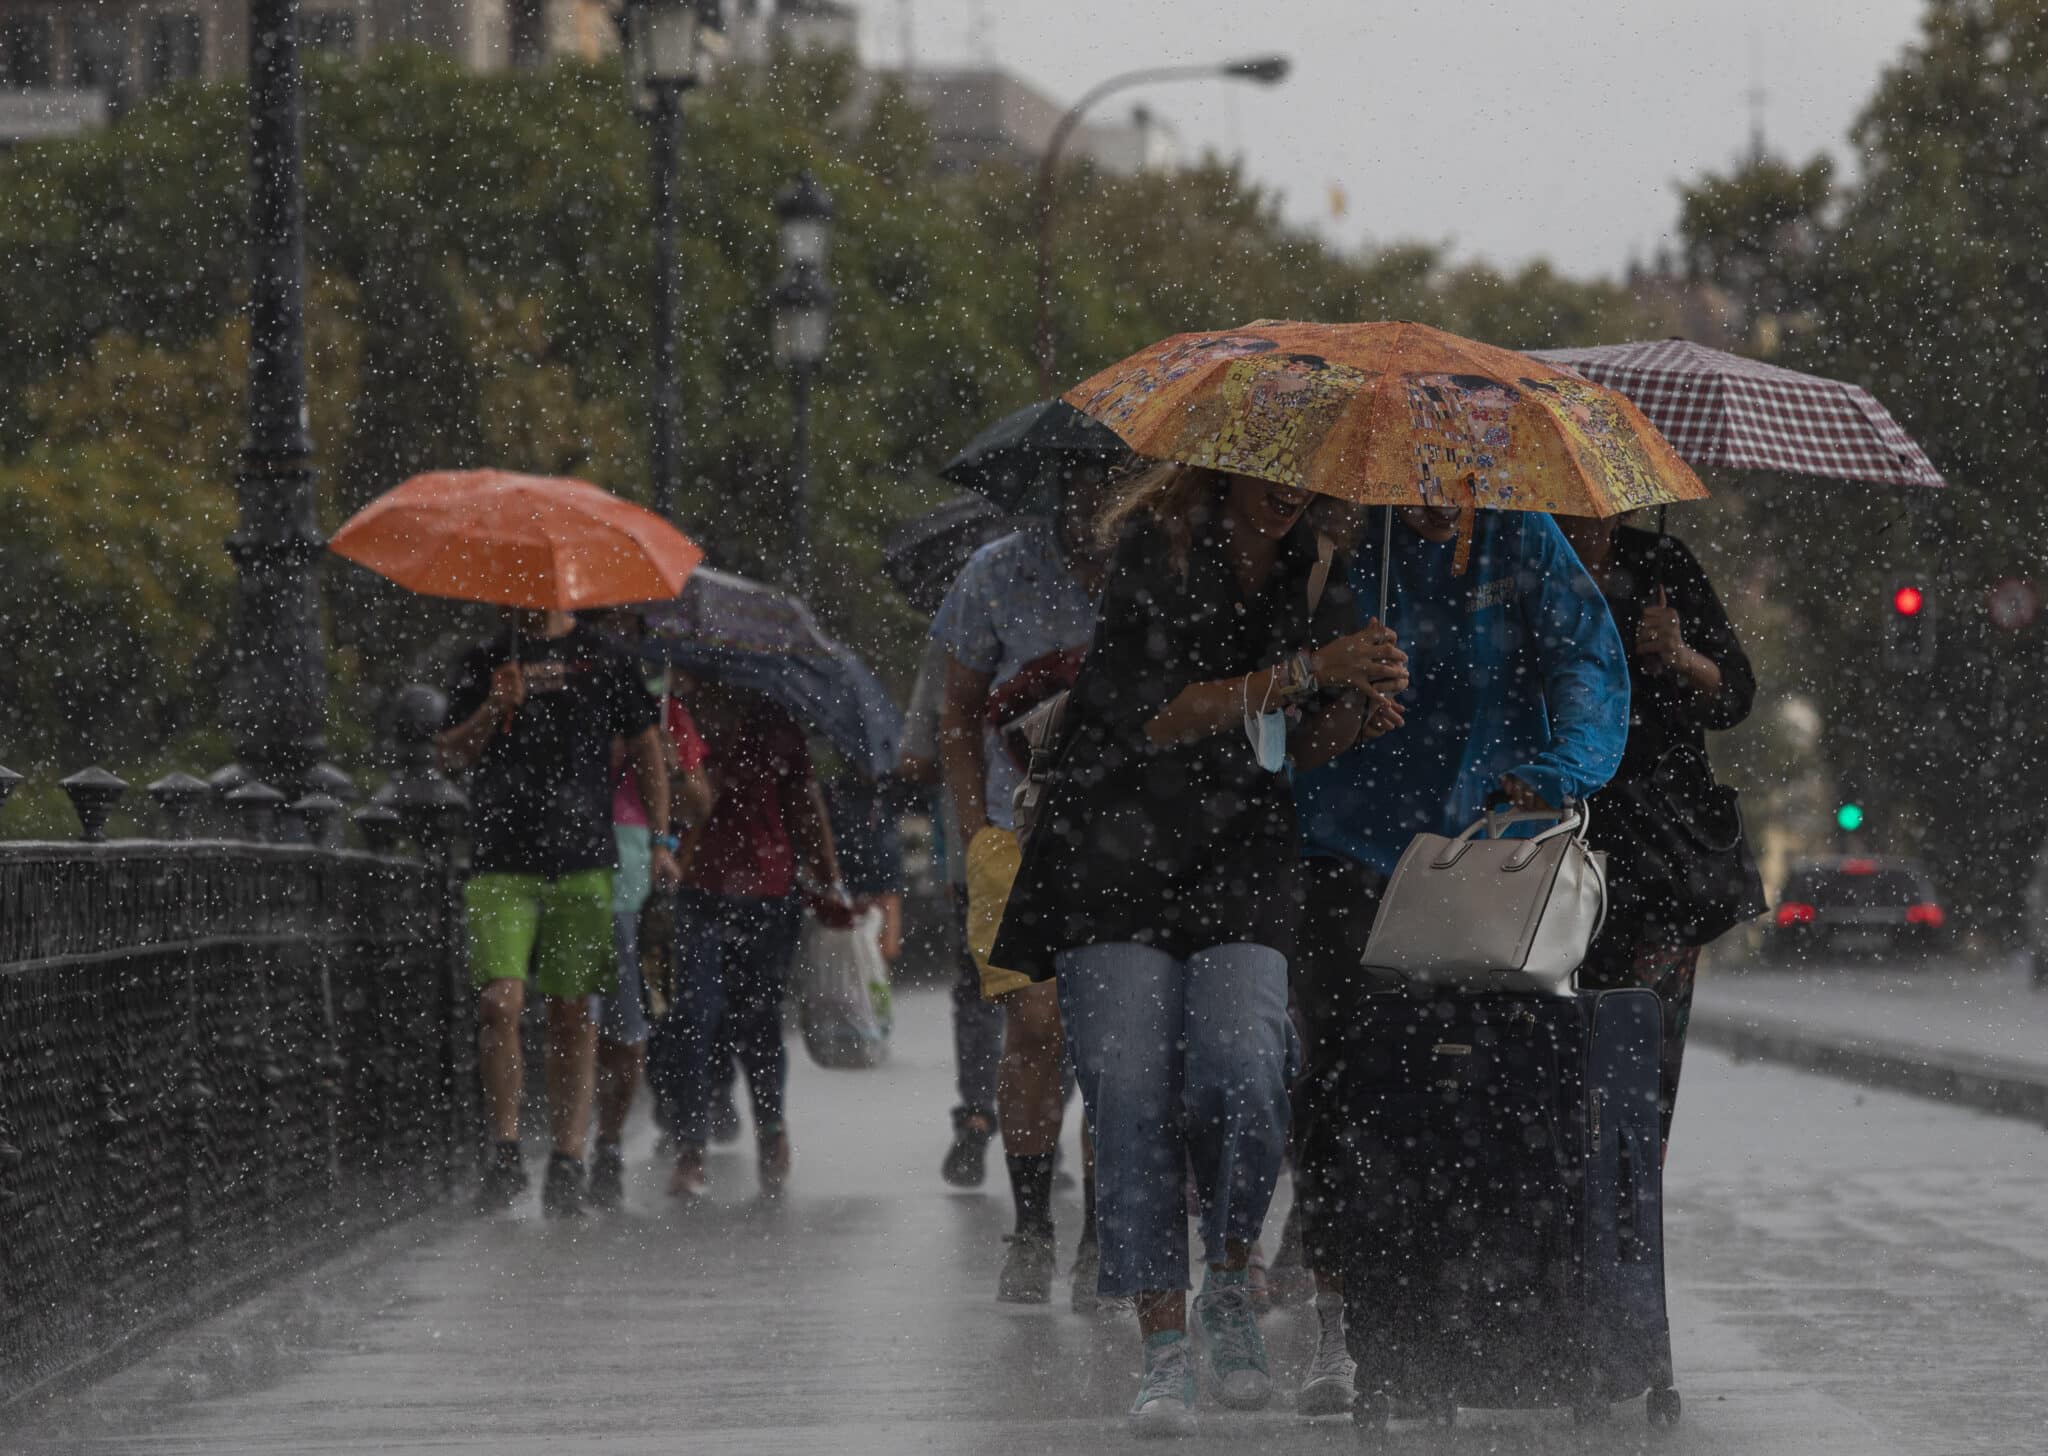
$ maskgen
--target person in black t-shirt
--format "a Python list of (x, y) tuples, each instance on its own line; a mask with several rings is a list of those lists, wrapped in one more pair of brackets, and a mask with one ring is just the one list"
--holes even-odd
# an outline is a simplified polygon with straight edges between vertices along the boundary
[[(527, 1187), (517, 1128), (524, 1071), (518, 1030), (530, 963), (548, 1006), (548, 1086), (553, 1150), (543, 1191), (543, 1208), (553, 1216), (579, 1213), (584, 1189), (583, 1151), (591, 1108), (595, 1038), (588, 997), (610, 991), (615, 976), (611, 908), (616, 846), (612, 825), (610, 764), (614, 739), (622, 739), (653, 823), (667, 823), (669, 786), (653, 700), (630, 662), (566, 612), (510, 612), (507, 635), (467, 652), (458, 667), (438, 748), (448, 770), (473, 769), (470, 785), (473, 873), (465, 886), (468, 956), (480, 997), (479, 1045), (486, 1106), (495, 1147), (477, 1202), (486, 1211), (509, 1207)], [(657, 845), (651, 858), (654, 883), (669, 889), (680, 877), (670, 849)]]

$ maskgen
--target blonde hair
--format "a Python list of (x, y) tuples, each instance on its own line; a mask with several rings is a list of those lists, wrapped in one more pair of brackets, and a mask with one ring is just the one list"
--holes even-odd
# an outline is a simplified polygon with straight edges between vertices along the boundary
[(1197, 511), (1219, 505), (1226, 478), (1217, 471), (1170, 461), (1157, 461), (1143, 464), (1100, 516), (1097, 527), (1099, 539), (1105, 550), (1113, 550), (1126, 528), (1141, 515), (1149, 515), (1167, 538), (1170, 559), (1176, 571), (1187, 573)]

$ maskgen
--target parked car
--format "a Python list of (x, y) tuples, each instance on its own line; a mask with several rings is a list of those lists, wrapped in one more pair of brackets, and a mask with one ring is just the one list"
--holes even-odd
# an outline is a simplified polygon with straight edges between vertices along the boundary
[(1951, 929), (1930, 875), (1922, 864), (1912, 860), (1863, 856), (1841, 856), (1795, 864), (1787, 880), (1766, 938), (1766, 949), (1774, 959), (1927, 954), (1947, 944)]

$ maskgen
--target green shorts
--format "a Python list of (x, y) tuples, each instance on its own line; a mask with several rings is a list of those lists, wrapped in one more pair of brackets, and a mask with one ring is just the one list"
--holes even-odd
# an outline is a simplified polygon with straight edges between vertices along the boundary
[(466, 939), (472, 982), (480, 988), (498, 980), (527, 979), (531, 964), (542, 995), (564, 999), (611, 992), (616, 981), (612, 930), (612, 869), (591, 869), (551, 880), (535, 874), (488, 872), (472, 876), (465, 885)]

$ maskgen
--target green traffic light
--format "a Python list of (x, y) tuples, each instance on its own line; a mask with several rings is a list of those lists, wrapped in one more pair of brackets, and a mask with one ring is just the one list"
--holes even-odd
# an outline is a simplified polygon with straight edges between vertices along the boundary
[(1865, 815), (1860, 805), (1849, 803), (1841, 806), (1838, 810), (1836, 818), (1838, 828), (1846, 832), (1853, 832), (1860, 829), (1864, 822)]

